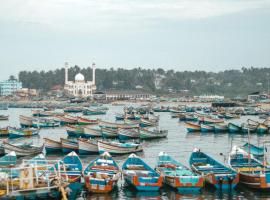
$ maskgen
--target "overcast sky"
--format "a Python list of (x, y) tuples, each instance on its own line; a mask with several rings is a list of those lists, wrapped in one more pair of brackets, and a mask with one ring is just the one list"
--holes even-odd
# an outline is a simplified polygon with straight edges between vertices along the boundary
[(131, 68), (139, 66), (143, 68), (159, 68), (180, 70), (197, 70), (218, 71), (228, 69), (241, 69), (241, 67), (270, 67), (270, 0), (0, 0), (0, 66), (1, 70), (0, 80), (5, 79), (12, 74), (17, 75), (20, 70), (46, 70), (55, 69), (63, 66), (66, 60), (72, 65), (76, 64), (85, 68), (95, 61), (97, 67), (106, 68), (114, 67)]

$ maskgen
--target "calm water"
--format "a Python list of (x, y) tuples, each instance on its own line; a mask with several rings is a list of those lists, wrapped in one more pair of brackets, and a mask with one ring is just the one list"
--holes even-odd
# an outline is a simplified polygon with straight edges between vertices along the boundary
[[(224, 156), (221, 156), (220, 153), (227, 155), (232, 145), (241, 145), (247, 142), (247, 135), (231, 135), (227, 133), (218, 134), (210, 133), (187, 133), (183, 123), (178, 122), (178, 119), (173, 119), (170, 117), (170, 113), (155, 113), (160, 115), (160, 128), (168, 130), (168, 136), (166, 139), (162, 139), (143, 142), (144, 152), (139, 154), (150, 166), (155, 167), (157, 157), (160, 151), (164, 151), (184, 164), (188, 165), (188, 161), (191, 151), (196, 147), (211, 155), (221, 162), (224, 162)], [(122, 199), (201, 199), (270, 199), (270, 193), (265, 193), (253, 191), (245, 188), (238, 188), (231, 192), (221, 192), (206, 187), (201, 193), (196, 195), (180, 194), (167, 187), (162, 188), (161, 192), (152, 193), (137, 192), (125, 185), (123, 180), (120, 180), (117, 189), (112, 193), (105, 195), (91, 195), (83, 194), (80, 199), (95, 199), (99, 200)], [(1, 121), (0, 126), (19, 126), (19, 115), (21, 114), (31, 116), (31, 109), (12, 109), (12, 108), (6, 111), (0, 111), (0, 114), (8, 114), (10, 117), (9, 121)], [(48, 137), (54, 139), (58, 139), (61, 137), (66, 137), (65, 128), (56, 128), (54, 129), (42, 129), (40, 132), (40, 137), (32, 139), (36, 143), (42, 143), (42, 137)], [(121, 113), (124, 107), (120, 106), (115, 106), (107, 105), (110, 109), (106, 115), (98, 117), (108, 121), (115, 121), (114, 113)], [(253, 134), (251, 137), (251, 142), (257, 144), (269, 139), (269, 135), (261, 135)], [(129, 155), (119, 156), (114, 157), (120, 166)], [(85, 156), (81, 158), (85, 165), (97, 156)], [(249, 118), (259, 120), (255, 117), (245, 116), (240, 119), (233, 121), (244, 122)], [(62, 157), (62, 155), (48, 155), (47, 159), (58, 159)]]

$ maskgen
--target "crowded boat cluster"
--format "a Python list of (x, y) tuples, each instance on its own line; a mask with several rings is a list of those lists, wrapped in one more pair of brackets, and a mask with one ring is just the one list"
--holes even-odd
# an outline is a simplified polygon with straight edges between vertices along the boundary
[[(263, 142), (263, 146), (252, 145), (250, 141), (240, 146), (232, 146), (231, 150), (225, 163), (220, 162), (211, 155), (202, 151), (203, 149), (196, 148), (190, 153), (189, 167), (180, 162), (180, 155), (176, 159), (164, 151), (166, 147), (160, 146), (156, 164), (152, 166), (137, 153), (145, 150), (144, 140), (150, 141), (159, 138), (166, 138), (170, 132), (159, 128), (160, 118), (156, 113), (163, 112), (170, 112), (172, 118), (178, 118), (186, 124), (188, 132), (218, 132), (245, 133), (249, 136), (251, 132), (268, 133), (267, 120), (260, 122), (249, 120), (247, 124), (239, 126), (239, 130), (231, 128), (233, 123), (229, 121), (249, 114), (244, 112), (240, 113), (240, 109), (226, 110), (217, 109), (210, 107), (189, 107), (185, 106), (169, 107), (152, 107), (148, 105), (136, 107), (123, 107), (123, 113), (115, 113), (113, 122), (98, 118), (92, 118), (107, 114), (108, 108), (103, 106), (93, 107), (77, 107), (73, 106), (67, 107), (62, 110), (39, 109), (32, 110), (32, 116), (19, 115), (19, 120), (21, 127), (5, 127), (0, 129), (0, 135), (4, 138), (0, 148), (1, 157), (0, 162), (0, 199), (20, 198), (24, 196), (32, 199), (51, 198), (75, 199), (84, 189), (90, 193), (109, 193), (117, 186), (117, 182), (123, 177), (126, 183), (139, 191), (157, 191), (166, 184), (170, 186), (180, 193), (199, 193), (206, 184), (220, 190), (232, 190), (240, 183), (248, 187), (258, 189), (270, 189), (270, 169), (267, 162), (265, 150), (267, 142)], [(39, 135), (41, 129), (46, 129), (54, 130), (55, 126), (65, 129), (66, 137), (62, 136), (59, 140), (54, 139), (48, 135), (44, 136), (42, 144), (33, 144), (31, 138)], [(124, 154), (129, 155), (121, 165), (111, 156), (117, 156)], [(96, 160), (87, 160), (86, 164), (81, 161), (81, 156), (96, 155)], [(63, 154), (64, 158), (53, 160), (47, 159), (50, 154)], [(267, 127), (266, 131), (261, 130), (261, 123)], [(24, 155), (32, 158), (24, 160)]]

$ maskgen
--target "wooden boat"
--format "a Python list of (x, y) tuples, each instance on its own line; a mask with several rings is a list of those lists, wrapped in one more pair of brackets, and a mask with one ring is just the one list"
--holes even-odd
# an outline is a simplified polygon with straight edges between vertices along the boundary
[(139, 123), (115, 123), (103, 121), (99, 121), (99, 126), (102, 128), (108, 128), (115, 129), (119, 128), (126, 129), (139, 128)]
[(117, 129), (107, 128), (101, 128), (101, 133), (103, 138), (116, 138), (117, 137), (117, 133), (118, 133)]
[(203, 177), (194, 173), (189, 169), (185, 166), (175, 160), (167, 154), (163, 152), (160, 152), (158, 159), (156, 170), (164, 177), (163, 182), (176, 189), (180, 192), (199, 192), (203, 186), (204, 182)]
[(31, 110), (32, 116), (37, 117), (41, 116), (40, 115), (40, 112), (43, 110)]
[(135, 154), (131, 154), (128, 158), (124, 163), (122, 167), (122, 171), (125, 181), (129, 184), (136, 188), (136, 190), (141, 191), (157, 191), (161, 188), (162, 184), (163, 177), (159, 174), (142, 160), (137, 156)]
[(139, 134), (140, 134), (138, 129), (118, 129), (118, 132), (117, 132), (119, 140), (123, 140), (134, 139), (139, 138)]
[(213, 125), (214, 127), (214, 131), (215, 133), (226, 132), (228, 131), (228, 126), (225, 124), (217, 124), (219, 123)]
[(0, 121), (4, 121), (9, 119), (9, 116), (7, 115), (0, 115)]
[(83, 127), (71, 125), (66, 125), (66, 131), (68, 135), (68, 136), (73, 137), (78, 137), (76, 138), (83, 137), (84, 137), (84, 131)]
[(85, 108), (83, 111), (83, 115), (105, 115), (106, 114), (106, 110), (100, 109), (89, 108)]
[(228, 162), (228, 163), (232, 169), (237, 170), (239, 174), (240, 179), (240, 183), (241, 183), (247, 187), (256, 189), (265, 190), (269, 190), (270, 188), (270, 169), (266, 167), (263, 163), (256, 159), (253, 155), (248, 153), (242, 149), (236, 146), (235, 145), (229, 155)]
[(32, 126), (35, 128), (51, 128), (58, 127), (60, 126), (60, 122), (57, 122), (51, 119), (41, 118), (37, 118), (39, 119), (34, 119), (33, 122)]
[(83, 111), (83, 108), (79, 107), (67, 107), (63, 109), (64, 112), (71, 113), (78, 113)]
[(141, 144), (131, 143), (122, 143), (114, 141), (109, 142), (107, 141), (103, 141), (99, 140), (98, 142), (98, 146), (99, 152), (100, 154), (105, 152), (109, 152), (111, 154), (127, 154), (136, 152), (143, 151), (142, 145)]
[(228, 122), (228, 129), (229, 133), (241, 133), (242, 128), (241, 127), (241, 126), (235, 124), (230, 122), (229, 124)]
[(15, 152), (17, 156), (26, 156), (35, 155), (41, 153), (43, 150), (43, 145), (38, 147), (36, 146), (25, 144), (12, 144), (4, 141), (3, 143), (3, 147), (6, 154), (7, 154), (13, 151)]
[(62, 125), (67, 125), (71, 124), (69, 125), (76, 124), (77, 124), (77, 118), (73, 118), (65, 116), (55, 116), (54, 120), (61, 123), (59, 124)]
[(116, 163), (108, 152), (104, 152), (104, 153), (94, 160), (90, 162), (90, 163), (85, 169), (83, 173), (84, 178), (85, 182), (85, 185), (88, 191), (94, 193), (107, 193), (113, 190), (113, 189), (116, 185), (121, 175), (118, 165)]
[(63, 153), (69, 153), (73, 151), (79, 152), (78, 151), (78, 142), (74, 140), (64, 139), (65, 138), (60, 138), (61, 142), (62, 150)]
[(196, 123), (189, 122), (185, 122), (186, 128), (188, 132), (198, 132), (202, 129), (201, 128), (200, 124)]
[(56, 169), (59, 170), (60, 168), (60, 172), (63, 177), (66, 177), (67, 175), (68, 181), (69, 183), (80, 182), (80, 179), (82, 174), (82, 170), (83, 168), (82, 163), (78, 155), (73, 151), (68, 154), (60, 161), (56, 164)]
[(8, 137), (9, 135), (9, 127), (2, 127), (4, 128), (0, 128), (0, 137)]
[(21, 128), (19, 129), (15, 128), (11, 128), (10, 126), (9, 131), (9, 137), (10, 139), (24, 137), (28, 137), (35, 136), (39, 135), (39, 130), (34, 128)]
[(257, 127), (257, 133), (264, 134), (268, 132), (268, 126), (266, 124), (260, 123), (259, 123)]
[(125, 115), (123, 114), (116, 114), (115, 118), (117, 121), (121, 121), (125, 119)]
[(255, 157), (263, 157), (264, 155), (264, 149), (263, 147), (259, 147), (253, 144), (252, 144), (247, 143), (242, 146), (242, 147), (246, 152), (250, 151), (251, 154)]
[(21, 115), (20, 114), (19, 119), (21, 127), (32, 127), (33, 122), (33, 118), (31, 117), (29, 117)]
[(153, 111), (156, 112), (170, 112), (170, 108), (169, 107), (165, 107), (161, 106), (162, 107), (157, 107), (153, 108)]
[(150, 127), (154, 126), (158, 126), (157, 125), (158, 122), (155, 120), (151, 120), (141, 119), (140, 122), (140, 127), (147, 127), (152, 126)]
[(13, 151), (12, 151), (0, 158), (0, 168), (10, 167), (16, 165), (17, 161), (16, 153)]
[(200, 126), (201, 126), (200, 129), (201, 127), (201, 132), (214, 132), (214, 126), (206, 124), (201, 123)]
[(61, 142), (53, 140), (48, 138), (44, 138), (44, 144), (46, 152), (46, 153), (61, 152), (62, 150), (62, 146)]
[(208, 155), (202, 152), (198, 149), (194, 149), (190, 157), (189, 163), (192, 170), (197, 173), (205, 176), (205, 182), (213, 186), (217, 189), (231, 189), (235, 188), (239, 181), (239, 176), (236, 171), (233, 170), (220, 163)]
[(78, 148), (79, 154), (83, 154), (87, 155), (91, 154), (95, 154), (99, 153), (97, 141), (96, 141), (89, 139), (89, 140), (81, 138), (78, 138)]
[(224, 123), (224, 120), (222, 119), (216, 119), (209, 117), (203, 117), (203, 123), (206, 124), (220, 123)]
[(102, 135), (101, 129), (92, 128), (87, 126), (84, 126), (83, 128), (84, 136), (87, 138), (97, 137), (101, 137)]
[(77, 117), (78, 123), (78, 125), (87, 125), (98, 124), (98, 120), (97, 119), (93, 120), (95, 119), (89, 119), (81, 117)]
[(249, 130), (250, 133), (255, 133), (257, 129), (257, 125), (243, 123), (241, 127), (241, 129), (242, 133), (247, 134)]
[(148, 139), (163, 138), (167, 137), (168, 133), (168, 130), (157, 130), (159, 129), (150, 130), (142, 128), (139, 131), (140, 134), (139, 135), (140, 139), (146, 139), (144, 140)]

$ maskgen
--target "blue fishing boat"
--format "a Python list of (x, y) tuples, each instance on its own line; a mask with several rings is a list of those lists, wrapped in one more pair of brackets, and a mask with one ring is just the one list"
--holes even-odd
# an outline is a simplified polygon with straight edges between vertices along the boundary
[(105, 115), (106, 114), (106, 110), (97, 108), (85, 108), (83, 111), (83, 115)]
[(229, 133), (241, 133), (242, 127), (236, 124), (230, 122), (229, 124), (228, 122), (228, 127)]
[(78, 150), (80, 155), (99, 154), (97, 153), (99, 153), (97, 141), (91, 140), (93, 139), (78, 138), (78, 146), (79, 150)]
[(41, 153), (36, 156), (28, 160), (23, 160), (23, 163), (28, 165), (37, 166), (44, 166), (48, 164), (47, 159), (46, 161), (45, 157), (43, 153)]
[(78, 155), (73, 151), (68, 154), (60, 161), (56, 164), (56, 169), (59, 170), (60, 170), (60, 172), (64, 178), (67, 177), (69, 183), (79, 182), (82, 174), (82, 170), (83, 168), (82, 163)]
[(83, 173), (84, 178), (85, 182), (85, 186), (89, 192), (96, 193), (108, 193), (113, 190), (117, 183), (121, 175), (119, 168), (117, 164), (108, 152), (104, 152), (104, 153), (94, 160), (90, 162), (90, 163), (85, 169)]
[(189, 122), (185, 122), (185, 125), (188, 132), (198, 132), (202, 129), (201, 128), (200, 124), (196, 123)]
[(138, 139), (140, 134), (138, 129), (118, 129), (118, 134), (117, 132), (119, 140), (137, 139)]
[(73, 151), (79, 152), (78, 151), (79, 147), (78, 146), (78, 142), (77, 140), (73, 140), (69, 139), (60, 138), (61, 142), (62, 150), (63, 153), (69, 153)]
[(51, 119), (43, 118), (37, 118), (39, 119), (34, 119), (32, 125), (35, 128), (51, 128), (58, 127), (60, 126), (60, 122), (57, 122)]
[(39, 130), (34, 128), (11, 128), (10, 126), (9, 131), (9, 138), (11, 139), (15, 138), (26, 137), (37, 136), (39, 134)]
[(131, 154), (128, 158), (124, 163), (122, 167), (122, 171), (124, 178), (126, 182), (127, 183), (136, 188), (136, 190), (141, 191), (157, 191), (161, 188), (162, 184), (163, 177), (159, 174), (142, 160), (137, 156), (135, 154)]
[(101, 128), (102, 137), (105, 138), (115, 138), (119, 135), (117, 135), (118, 133), (117, 129), (107, 128)]
[(0, 167), (2, 168), (6, 167), (10, 167), (16, 165), (17, 161), (16, 153), (13, 151), (9, 153), (0, 158)]
[(262, 134), (264, 134), (268, 132), (268, 126), (267, 125), (263, 123), (259, 123), (257, 127), (257, 133)]
[(214, 126), (207, 124), (200, 123), (202, 124), (200, 124), (201, 128), (201, 132), (214, 132)]
[(44, 144), (46, 152), (46, 153), (61, 152), (62, 150), (62, 145), (60, 141), (56, 141), (48, 138), (44, 138)]
[(217, 189), (231, 189), (235, 188), (239, 181), (239, 176), (237, 172), (232, 169), (229, 168), (214, 159), (208, 155), (202, 152), (198, 149), (194, 149), (190, 157), (189, 161), (191, 169), (195, 172), (201, 175), (204, 175), (206, 183), (207, 183), (213, 186)]
[(256, 157), (263, 157), (264, 155), (264, 147), (259, 147), (253, 144), (251, 144), (247, 143), (243, 145), (243, 148), (246, 152), (250, 151), (250, 153)]
[(250, 188), (262, 190), (269, 190), (270, 188), (270, 170), (266, 165), (266, 163), (263, 163), (255, 158), (252, 154), (248, 153), (241, 148), (234, 146), (231, 151), (228, 158), (228, 163), (232, 169), (236, 170), (239, 172), (239, 176), (240, 182), (241, 183), (245, 186)]
[(216, 124), (212, 125), (214, 126), (214, 131), (215, 133), (226, 132), (228, 131), (228, 126), (225, 124)]
[(196, 174), (189, 169), (185, 166), (175, 160), (167, 154), (163, 152), (160, 152), (158, 159), (156, 170), (164, 177), (163, 182), (176, 189), (180, 192), (191, 192), (191, 193), (195, 192), (195, 193), (200, 191), (204, 184), (204, 181), (202, 176)]
[(68, 136), (73, 137), (79, 138), (80, 137), (84, 137), (84, 131), (83, 127), (79, 126), (70, 125), (66, 125), (66, 131), (68, 135)]
[(102, 137), (102, 133), (100, 128), (99, 127), (97, 128), (85, 126), (83, 128), (84, 135), (86, 138), (101, 137)]

